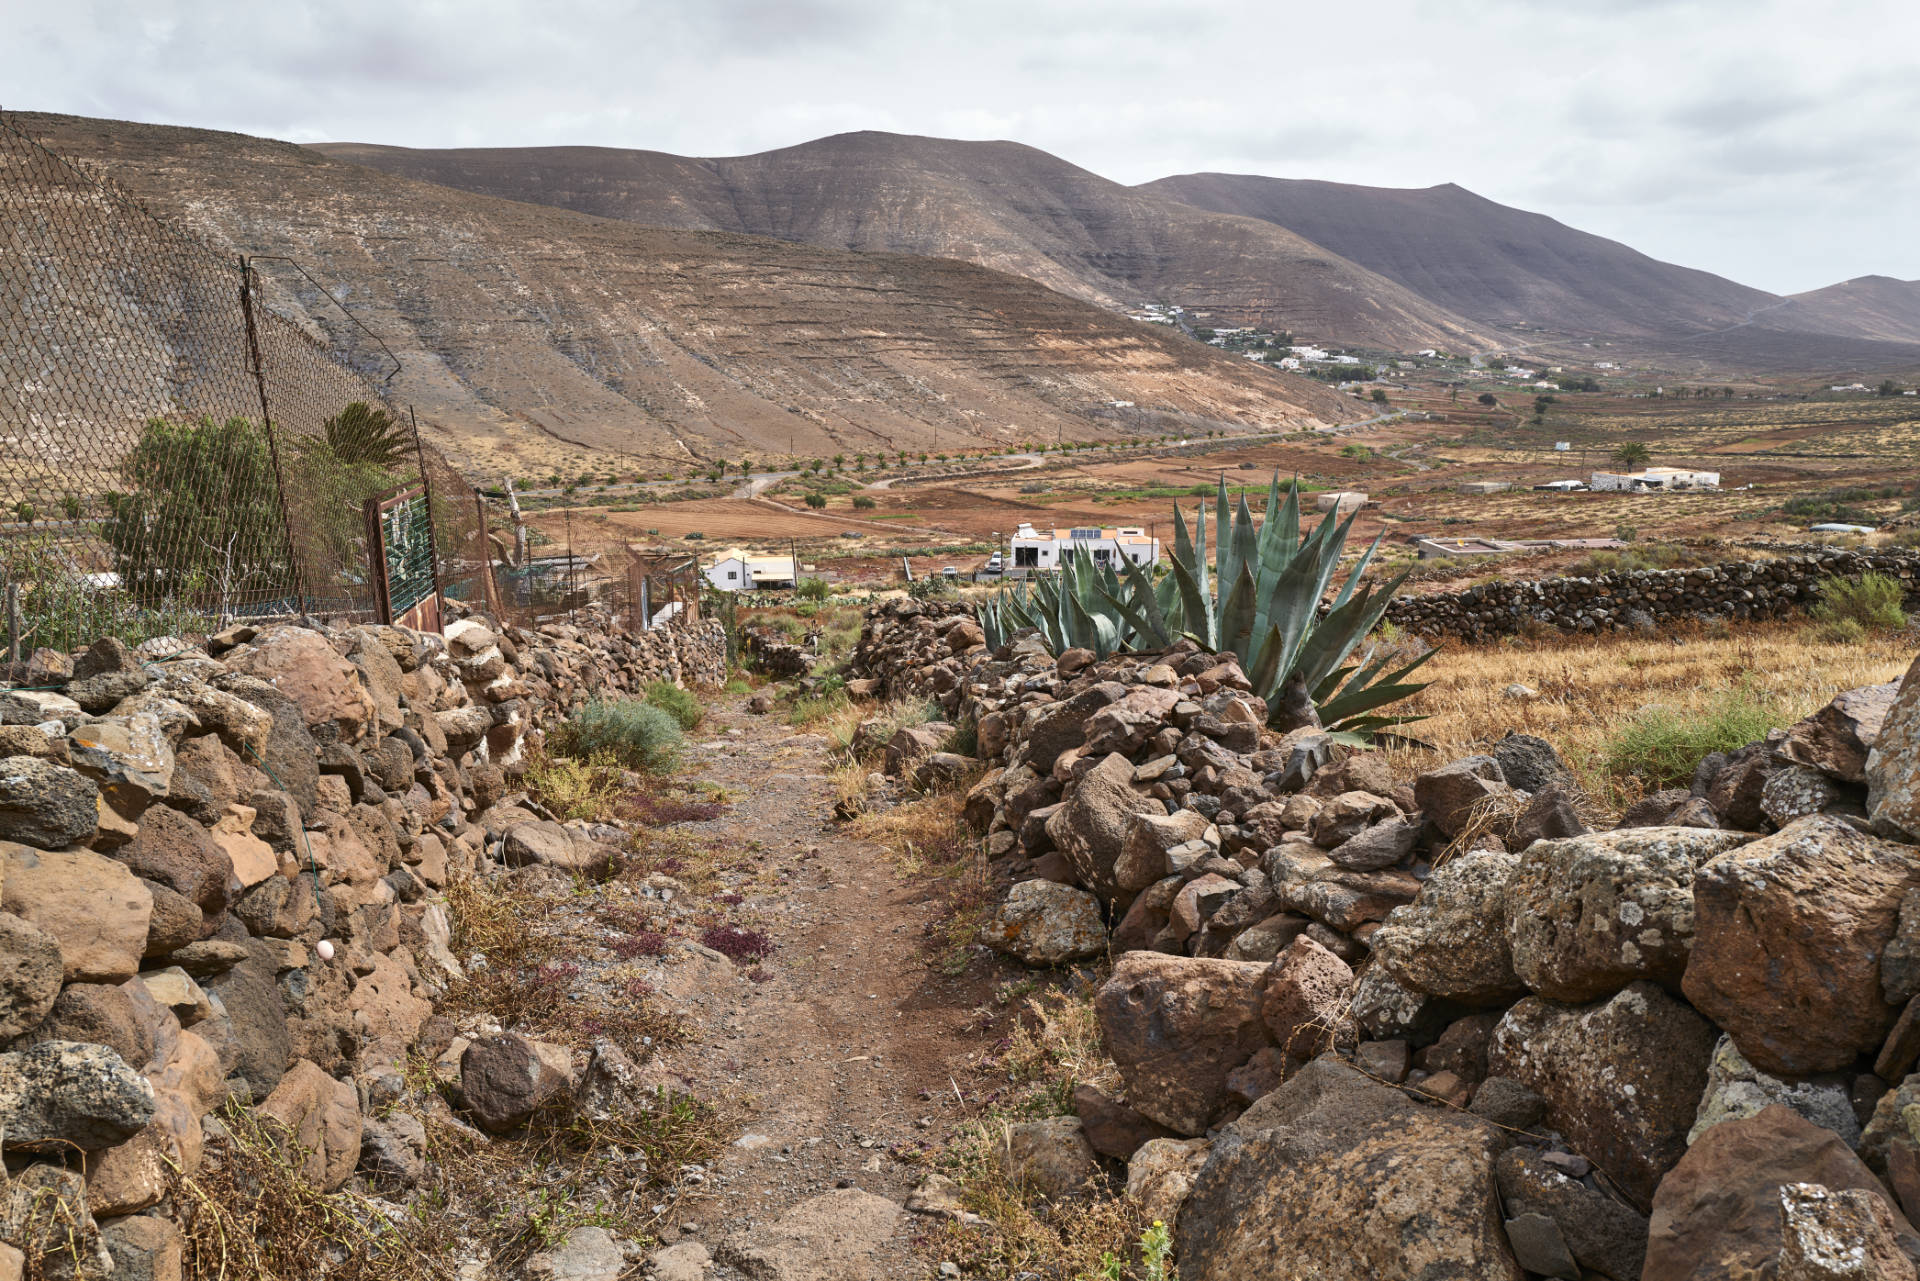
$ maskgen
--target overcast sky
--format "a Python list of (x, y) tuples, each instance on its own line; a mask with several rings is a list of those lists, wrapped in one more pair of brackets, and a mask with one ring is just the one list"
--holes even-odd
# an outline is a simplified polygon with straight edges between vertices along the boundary
[(1386, 0), (1374, 3), (1163, 3), (1150, 0), (705, 0), (682, 4), (579, 0), (140, 0), (1, 0), (0, 106), (237, 130), (299, 141), (354, 140), (424, 147), (588, 143), (707, 155), (746, 154), (858, 128), (1030, 143), (1123, 183), (1207, 169), (1415, 188), (1449, 181), (1681, 263), (1783, 293), (1873, 273), (1920, 279), (1920, 4), (1913, 0)]

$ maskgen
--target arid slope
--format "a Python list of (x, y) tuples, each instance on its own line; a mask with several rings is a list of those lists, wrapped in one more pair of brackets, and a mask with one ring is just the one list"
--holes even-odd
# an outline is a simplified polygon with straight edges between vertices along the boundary
[(959, 258), (1026, 277), (1111, 308), (1161, 299), (1211, 314), (1216, 323), (1261, 323), (1317, 338), (1395, 349), (1473, 347), (1485, 335), (1442, 307), (1271, 222), (1204, 211), (1106, 179), (1035, 148), (1011, 142), (969, 142), (861, 131), (750, 156), (699, 160), (656, 152), (584, 147), (421, 150), (343, 143), (318, 146), (327, 155), (466, 190), (661, 226), (732, 230), (831, 247)]
[[(447, 435), (448, 450), (486, 472), (597, 450), (670, 461), (758, 452), (848, 452), (1122, 435), (1131, 428), (1242, 424), (1268, 428), (1356, 418), (1357, 405), (1316, 383), (1257, 368), (1157, 327), (1134, 323), (1021, 278), (948, 259), (852, 253), (735, 234), (658, 229), (420, 183), (287, 144), (228, 133), (44, 115), (14, 117), (55, 151), (96, 167), (160, 212), (237, 251), (295, 256), (396, 349), (404, 365), (394, 387)], [(276, 304), (324, 329), (338, 322), (304, 281), (287, 284)], [(1138, 406), (1119, 415), (1104, 409), (1114, 399)]]

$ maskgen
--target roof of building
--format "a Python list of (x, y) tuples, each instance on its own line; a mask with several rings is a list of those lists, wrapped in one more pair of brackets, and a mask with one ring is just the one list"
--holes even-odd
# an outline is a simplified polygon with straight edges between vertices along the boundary
[(1149, 544), (1155, 541), (1144, 529), (1136, 527), (1105, 528), (1079, 527), (1064, 529), (1037, 530), (1029, 524), (1022, 522), (1013, 537), (1027, 539), (1049, 539), (1062, 542), (1096, 539), (1132, 545)]

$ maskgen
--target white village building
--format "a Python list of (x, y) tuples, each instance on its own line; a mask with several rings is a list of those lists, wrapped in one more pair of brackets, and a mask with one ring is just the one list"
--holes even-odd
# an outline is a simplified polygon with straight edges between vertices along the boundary
[(732, 591), (793, 587), (798, 582), (794, 557), (788, 555), (756, 556), (738, 547), (720, 553), (702, 572), (717, 590)]
[(1596, 491), (1635, 492), (1654, 490), (1685, 490), (1719, 487), (1720, 473), (1665, 467), (1650, 467), (1640, 472), (1621, 474), (1598, 472), (1592, 473), (1591, 488)]
[(1022, 522), (1011, 539), (1011, 562), (1014, 569), (1051, 569), (1059, 567), (1062, 555), (1070, 548), (1089, 553), (1095, 563), (1118, 568), (1122, 558), (1141, 567), (1153, 567), (1160, 558), (1160, 542), (1140, 527), (1107, 528), (1077, 527), (1070, 529), (1037, 530), (1030, 524)]

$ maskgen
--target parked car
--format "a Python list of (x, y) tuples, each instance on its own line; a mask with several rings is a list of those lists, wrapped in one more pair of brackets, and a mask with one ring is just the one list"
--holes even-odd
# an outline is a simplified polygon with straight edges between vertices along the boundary
[(989, 559), (983, 568), (985, 574), (991, 576), (997, 576), (1002, 574), (1004, 570), (1003, 558), (996, 554)]
[(941, 573), (944, 578), (955, 579), (959, 578), (959, 569), (955, 566), (949, 565), (942, 568)]

